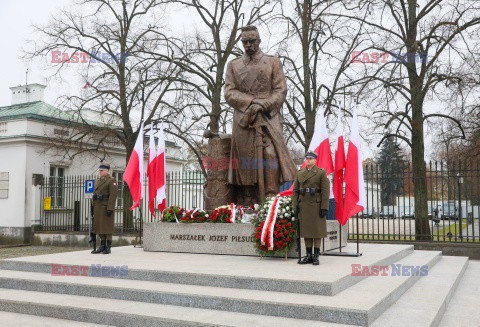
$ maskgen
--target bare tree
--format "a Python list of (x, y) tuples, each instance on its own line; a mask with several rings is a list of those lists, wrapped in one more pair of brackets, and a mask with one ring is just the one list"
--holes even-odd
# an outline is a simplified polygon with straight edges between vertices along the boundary
[[(78, 143), (82, 142), (92, 143), (91, 133), (97, 134), (95, 149), (105, 145), (106, 138), (113, 136), (123, 144), (127, 153), (126, 162), (128, 162), (137, 137), (141, 120), (147, 125), (159, 117), (159, 111), (166, 105), (169, 94), (174, 91), (175, 82), (181, 73), (176, 66), (163, 60), (164, 57), (156, 54), (168, 52), (167, 37), (163, 31), (159, 13), (166, 1), (158, 0), (81, 0), (74, 7), (57, 14), (47, 26), (34, 26), (38, 41), (32, 41), (32, 49), (26, 51), (25, 57), (29, 59), (50, 55), (55, 69), (53, 76), (59, 78), (68, 73), (72, 63), (81, 63), (78, 69), (85, 82), (85, 92), (80, 96), (67, 96), (61, 102), (61, 107), (75, 111), (82, 127), (76, 130), (74, 140)], [(124, 227), (132, 227), (132, 214), (126, 211), (124, 218)], [(92, 111), (105, 120), (102, 124), (90, 119)], [(130, 207), (131, 198), (124, 196), (124, 207)]]
[(227, 63), (232, 55), (240, 55), (240, 51), (236, 44), (240, 38), (239, 28), (246, 25), (261, 23), (265, 17), (271, 14), (276, 1), (262, 1), (226, 0), (210, 1), (188, 0), (173, 0), (172, 2), (182, 6), (187, 13), (195, 16), (200, 22), (200, 26), (190, 35), (171, 37), (169, 44), (171, 51), (162, 55), (162, 59), (167, 60), (178, 67), (183, 74), (179, 80), (181, 87), (180, 96), (175, 104), (170, 106), (172, 122), (170, 132), (185, 141), (194, 152), (200, 164), (206, 149), (203, 145), (202, 135), (205, 130), (209, 130), (213, 134), (226, 133), (229, 120), (231, 116), (222, 96), (222, 89), (224, 85), (224, 76)]
[(286, 78), (288, 82), (289, 91), (286, 105), (288, 118), (284, 122), (288, 132), (287, 140), (291, 139), (302, 144), (303, 148), (307, 151), (315, 128), (315, 117), (321, 105), (325, 106), (325, 110), (322, 114), (331, 113), (333, 108), (339, 106), (339, 95), (343, 96), (347, 89), (345, 85), (348, 80), (347, 72), (351, 63), (349, 53), (359, 45), (361, 32), (360, 23), (346, 25), (340, 18), (328, 15), (332, 12), (336, 12), (341, 7), (343, 0), (323, 0), (319, 1), (305, 0), (297, 0), (292, 3), (285, 3), (278, 14), (273, 18), (274, 22), (286, 26), (286, 30), (279, 44), (279, 54), (283, 60)]
[[(437, 108), (441, 106), (440, 95), (448, 91), (453, 85), (460, 86), (462, 81), (471, 79), (474, 72), (463, 71), (461, 66), (467, 60), (476, 60), (473, 55), (478, 49), (478, 43), (470, 33), (477, 32), (480, 21), (480, 2), (473, 0), (456, 0), (452, 1), (432, 0), (364, 0), (356, 2), (345, 2), (345, 11), (331, 15), (363, 23), (368, 39), (362, 53), (358, 52), (352, 59), (363, 62), (362, 70), (358, 70), (360, 77), (352, 80), (351, 84), (363, 83), (361, 88), (357, 90), (358, 94), (373, 99), (373, 103), (383, 109), (368, 111), (377, 124), (393, 131), (384, 135), (379, 144), (386, 138), (395, 137), (404, 141), (411, 148), (415, 194), (416, 240), (431, 240), (427, 216), (427, 188), (425, 159), (425, 125), (428, 120), (445, 118), (454, 122), (459, 133), (464, 133), (460, 121), (448, 113), (440, 109), (426, 108), (426, 102), (434, 103)], [(385, 98), (393, 102), (393, 106), (385, 108)], [(377, 56), (373, 58), (365, 51), (376, 51)], [(452, 61), (448, 54), (450, 53), (456, 56)]]

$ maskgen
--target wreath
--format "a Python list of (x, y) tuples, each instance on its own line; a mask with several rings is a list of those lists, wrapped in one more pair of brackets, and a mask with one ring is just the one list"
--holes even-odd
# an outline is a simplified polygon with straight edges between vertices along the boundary
[(177, 218), (180, 222), (180, 217), (182, 217), (185, 211), (185, 209), (178, 206), (170, 206), (164, 210), (163, 215), (162, 221), (165, 222), (174, 222), (178, 221), (176, 220)]
[(226, 205), (218, 207), (210, 214), (208, 222), (219, 223), (231, 223), (232, 210), (232, 206), (236, 212), (234, 217), (235, 221), (239, 221), (241, 218), (242, 214), (241, 209), (244, 207), (231, 204), (230, 205)]
[[(269, 197), (264, 200), (260, 206), (257, 217), (253, 219), (252, 222), (255, 228), (253, 235), (256, 240), (255, 248), (259, 255), (276, 256), (286, 256), (291, 247), (295, 243), (296, 235), (296, 225), (291, 197), (287, 196), (284, 196), (275, 201), (275, 197)], [(267, 236), (263, 245), (261, 239), (264, 226), (269, 214), (274, 218), (273, 207), (274, 202), (277, 204), (275, 223), (271, 225), (273, 232), (273, 242), (271, 245), (269, 239)]]

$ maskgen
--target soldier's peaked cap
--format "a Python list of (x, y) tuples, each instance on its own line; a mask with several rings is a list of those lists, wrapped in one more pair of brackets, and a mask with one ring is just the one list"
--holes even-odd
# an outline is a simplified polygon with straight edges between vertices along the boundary
[(317, 154), (314, 152), (307, 152), (305, 156), (305, 158), (312, 158), (317, 159)]
[(100, 170), (110, 170), (110, 165), (106, 164), (102, 163), (104, 164), (100, 164), (99, 169)]

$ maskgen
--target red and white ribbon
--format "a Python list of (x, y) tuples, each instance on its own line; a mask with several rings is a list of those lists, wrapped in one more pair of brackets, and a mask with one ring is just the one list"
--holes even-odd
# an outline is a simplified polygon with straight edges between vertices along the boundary
[(235, 219), (236, 211), (235, 205), (232, 203), (231, 202), (230, 208), (231, 214), (229, 218), (226, 220), (231, 223), (235, 223)]
[(267, 245), (268, 250), (274, 250), (274, 243), (273, 238), (274, 232), (274, 228), (276, 221), (279, 203), (279, 199), (277, 195), (269, 209), (262, 231), (261, 238), (261, 245)]

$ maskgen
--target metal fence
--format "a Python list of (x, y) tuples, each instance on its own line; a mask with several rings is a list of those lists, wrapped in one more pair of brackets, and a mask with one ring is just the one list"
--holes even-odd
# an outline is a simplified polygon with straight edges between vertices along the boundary
[[(447, 242), (471, 242), (480, 243), (480, 169), (479, 162), (454, 162), (448, 163), (428, 163), (427, 168), (427, 190), (428, 220), (424, 223), (429, 225), (432, 241)], [(356, 239), (358, 230), (358, 237), (363, 240), (398, 241), (415, 241), (415, 214), (413, 178), (412, 167), (407, 164), (393, 171), (382, 171), (380, 166), (367, 164), (364, 168), (364, 176), (366, 188), (366, 209), (348, 221), (349, 239)], [(85, 198), (84, 191), (85, 180), (96, 178), (92, 176), (69, 176), (65, 177), (49, 177), (41, 189), (41, 197), (51, 197), (51, 210), (41, 210), (42, 229), (46, 231), (88, 231), (87, 219), (90, 211), (90, 199)], [(204, 177), (200, 171), (167, 172), (166, 188), (167, 198), (167, 206), (176, 205), (187, 209), (204, 208)], [(137, 233), (141, 215), (144, 221), (154, 221), (153, 217), (148, 210), (148, 196), (145, 196), (142, 208), (136, 208), (132, 211), (133, 223), (126, 227), (124, 214), (129, 212), (129, 208), (123, 208), (123, 197), (126, 189), (121, 174), (116, 174), (119, 190), (116, 206), (115, 223), (116, 233)], [(143, 194), (148, 195), (148, 182), (145, 178)], [(292, 182), (288, 182), (281, 186), (281, 190), (288, 188)]]
[[(40, 214), (41, 220), (40, 230), (47, 231), (75, 231), (84, 232), (88, 231), (88, 218), (90, 214), (91, 199), (85, 196), (85, 181), (94, 179), (98, 176), (67, 176), (65, 177), (45, 177), (45, 184), (41, 186), (41, 196), (44, 202), (51, 203), (48, 207), (42, 206)], [(167, 206), (176, 205), (186, 208), (192, 208), (203, 207), (204, 200), (203, 193), (204, 178), (201, 171), (185, 171), (183, 172), (170, 172), (166, 174), (166, 182)], [(127, 189), (122, 174), (113, 174), (117, 179), (118, 193), (115, 210), (115, 233), (137, 233), (140, 226), (140, 217), (143, 217), (143, 221), (152, 221), (156, 219), (150, 214), (148, 206), (148, 179), (144, 178), (144, 191), (145, 197), (141, 206), (134, 209), (130, 212), (129, 208), (124, 208), (124, 197)], [(126, 224), (125, 220), (127, 216), (132, 220), (132, 224)], [(155, 209), (156, 217), (160, 214), (159, 210)]]
[(426, 167), (427, 197), (428, 217), (424, 222), (429, 228), (431, 235), (415, 235), (415, 194), (413, 185), (413, 171), (411, 165), (405, 164), (394, 171), (382, 171), (380, 166), (371, 164), (364, 166), (364, 176), (366, 187), (366, 194), (367, 208), (356, 217), (349, 220), (349, 239), (356, 239), (358, 227), (358, 237), (363, 240), (386, 241), (416, 241), (421, 240), (426, 236), (432, 241), (443, 242), (460, 242), (479, 243), (480, 229), (480, 169), (478, 160), (468, 162), (451, 162), (447, 163), (435, 162), (428, 163)]

